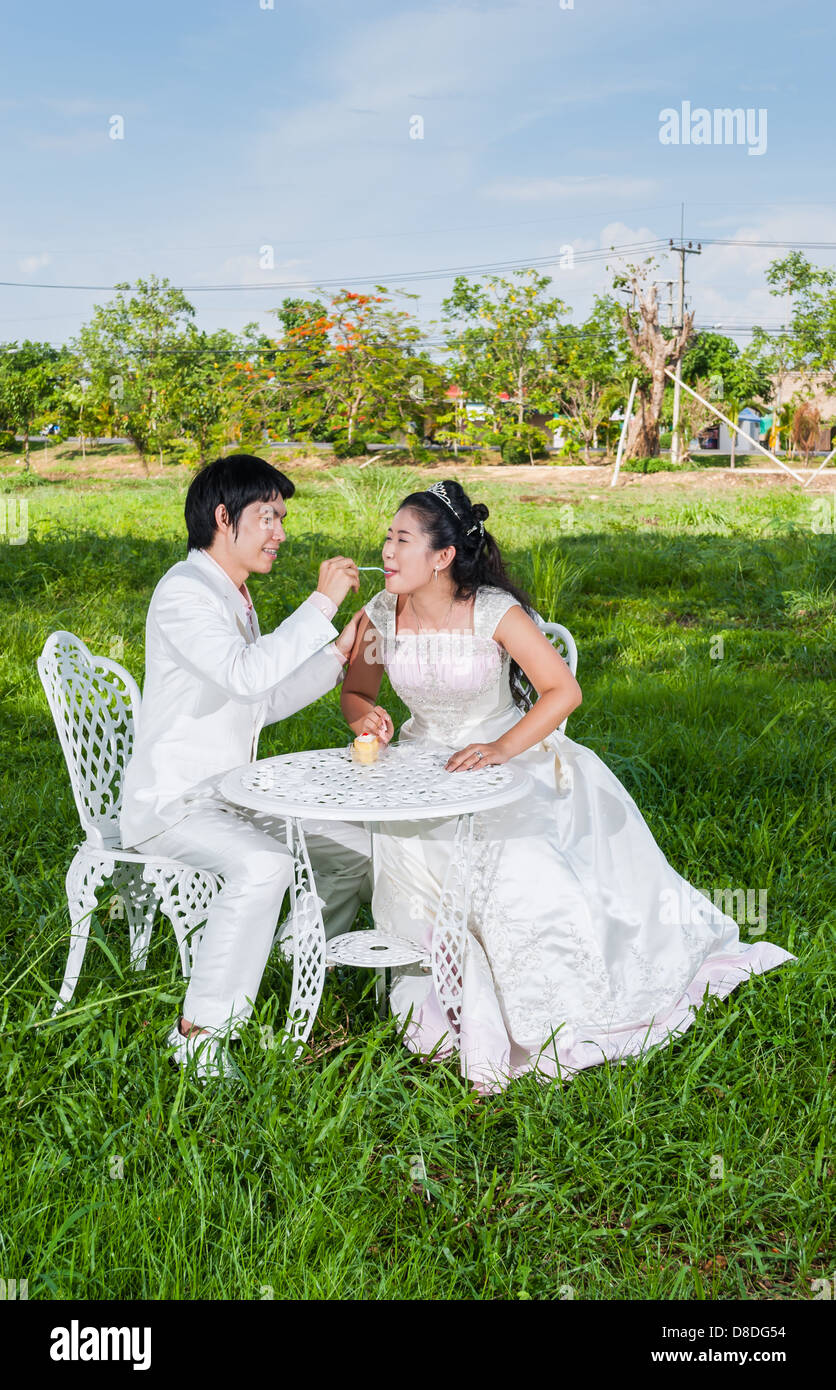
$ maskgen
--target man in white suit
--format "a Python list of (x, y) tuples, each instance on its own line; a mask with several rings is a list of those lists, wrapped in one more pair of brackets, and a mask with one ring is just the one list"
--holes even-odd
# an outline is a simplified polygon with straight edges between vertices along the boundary
[[(225, 881), (210, 910), (178, 1023), (168, 1039), (181, 1066), (196, 1058), (202, 1079), (230, 1072), (222, 1044), (223, 1036), (249, 1017), (267, 960), (283, 898), (292, 880), (292, 859), (286, 845), (256, 822), (254, 814), (225, 802), (218, 786), (227, 771), (255, 759), (260, 728), (297, 712), (337, 684), (356, 636), (357, 613), (340, 634), (330, 621), (350, 590), (360, 589), (356, 562), (341, 555), (321, 563), (316, 590), (271, 633), (261, 635), (246, 582), (251, 573), (270, 573), (284, 537), (283, 523), (295, 485), (266, 461), (245, 454), (216, 459), (194, 477), (185, 499), (188, 557), (172, 566), (155, 587), (147, 615), (145, 683), (133, 752), (126, 771), (120, 820), (124, 845), (218, 872)], [(364, 828), (340, 823), (312, 824), (307, 840), (328, 937), (350, 928), (360, 902), (371, 898), (369, 837)]]

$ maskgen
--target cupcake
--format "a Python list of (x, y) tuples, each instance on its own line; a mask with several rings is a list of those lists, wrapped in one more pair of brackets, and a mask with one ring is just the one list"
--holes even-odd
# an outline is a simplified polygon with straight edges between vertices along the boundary
[(380, 746), (378, 738), (372, 734), (366, 733), (356, 737), (352, 746), (352, 756), (354, 760), (367, 765), (375, 762), (378, 758)]

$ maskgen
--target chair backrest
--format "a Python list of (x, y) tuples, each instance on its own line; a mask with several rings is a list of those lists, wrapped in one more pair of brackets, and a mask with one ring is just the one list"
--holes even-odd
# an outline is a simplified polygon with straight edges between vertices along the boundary
[[(539, 614), (534, 613), (535, 620), (555, 648), (568, 664), (572, 674), (576, 677), (578, 660), (577, 645), (570, 631), (565, 627), (559, 624), (546, 622)], [(517, 677), (515, 688), (521, 694), (528, 708), (533, 705), (536, 695), (529, 681), (523, 674)], [(565, 732), (568, 715), (558, 727), (560, 733)]]
[(54, 720), (66, 762), (81, 823), (88, 839), (99, 846), (120, 844), (119, 816), (124, 772), (132, 751), (134, 733), (142, 701), (137, 683), (125, 669), (110, 659), (94, 656), (78, 636), (60, 629), (48, 637), (36, 664)]

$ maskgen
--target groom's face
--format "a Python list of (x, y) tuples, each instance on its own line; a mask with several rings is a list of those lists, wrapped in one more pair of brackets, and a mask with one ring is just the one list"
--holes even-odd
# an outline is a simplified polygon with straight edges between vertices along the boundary
[(287, 510), (284, 500), (280, 496), (270, 500), (257, 500), (244, 507), (240, 513), (236, 536), (230, 528), (227, 534), (235, 559), (251, 573), (270, 573), (275, 560), (278, 548), (286, 539), (283, 523)]

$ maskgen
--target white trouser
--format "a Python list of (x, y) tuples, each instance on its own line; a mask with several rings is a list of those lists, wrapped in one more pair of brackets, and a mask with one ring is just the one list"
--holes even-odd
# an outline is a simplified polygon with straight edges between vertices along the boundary
[[(282, 902), (293, 878), (293, 861), (285, 842), (285, 821), (238, 808), (218, 799), (193, 810), (186, 818), (135, 846), (142, 852), (155, 852), (220, 874), (225, 882), (209, 911), (183, 1005), (183, 1017), (198, 1026), (225, 1031), (250, 1017), (272, 944)], [(317, 895), (325, 901), (323, 914), (327, 938), (351, 929), (360, 901), (371, 901), (370, 838), (364, 827), (343, 822), (303, 822)]]

